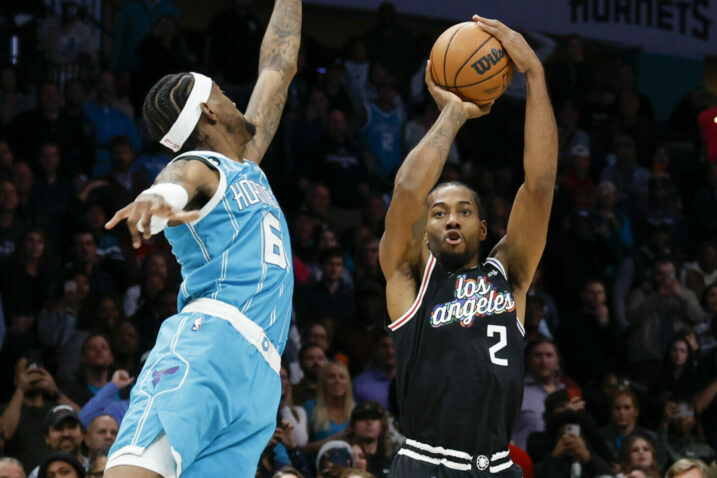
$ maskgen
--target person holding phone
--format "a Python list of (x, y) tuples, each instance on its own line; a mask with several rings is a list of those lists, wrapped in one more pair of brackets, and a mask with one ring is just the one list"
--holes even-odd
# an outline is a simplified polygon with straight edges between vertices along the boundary
[(667, 463), (673, 463), (683, 457), (688, 456), (699, 459), (709, 463), (717, 457), (715, 451), (701, 438), (697, 428), (699, 426), (695, 416), (695, 410), (693, 404), (687, 401), (677, 402), (667, 401), (664, 407), (657, 440), (657, 446), (665, 449), (667, 457)]

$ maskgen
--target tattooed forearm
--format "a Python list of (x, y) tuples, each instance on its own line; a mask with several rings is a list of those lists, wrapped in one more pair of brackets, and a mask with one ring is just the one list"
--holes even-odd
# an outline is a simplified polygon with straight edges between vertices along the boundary
[(261, 46), (260, 55), (259, 70), (270, 68), (280, 72), (286, 80), (295, 69), (297, 61), (300, 42), (302, 9), (301, 8), (301, 0), (277, 0)]

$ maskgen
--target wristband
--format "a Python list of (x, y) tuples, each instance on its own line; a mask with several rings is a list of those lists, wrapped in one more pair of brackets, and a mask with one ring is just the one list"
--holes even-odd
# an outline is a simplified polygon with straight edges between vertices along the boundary
[[(182, 186), (172, 183), (160, 183), (152, 186), (138, 195), (137, 200), (144, 195), (153, 195), (161, 197), (166, 204), (176, 209), (183, 209), (188, 202), (188, 193)], [(150, 233), (153, 235), (162, 231), (168, 223), (170, 219), (160, 217), (153, 215), (150, 222)], [(144, 232), (142, 224), (138, 221), (137, 227), (140, 232)]]

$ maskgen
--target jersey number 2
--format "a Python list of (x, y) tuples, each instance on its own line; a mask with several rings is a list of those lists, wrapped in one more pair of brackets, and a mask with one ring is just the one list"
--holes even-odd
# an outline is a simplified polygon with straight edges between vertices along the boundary
[(264, 239), (264, 262), (275, 265), (283, 269), (287, 268), (287, 261), (282, 239), (281, 222), (271, 213), (267, 213), (262, 222), (262, 227)]
[(507, 332), (505, 326), (491, 325), (487, 325), (487, 333), (488, 337), (493, 337), (497, 333), (499, 337), (499, 342), (489, 348), (489, 354), (492, 362), (497, 365), (504, 366), (508, 366), (508, 360), (504, 358), (498, 358), (495, 354), (507, 345)]

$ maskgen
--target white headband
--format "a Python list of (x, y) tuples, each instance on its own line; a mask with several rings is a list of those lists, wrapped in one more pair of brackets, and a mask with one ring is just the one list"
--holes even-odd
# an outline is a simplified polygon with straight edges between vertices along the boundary
[(213, 84), (211, 78), (195, 72), (191, 72), (194, 78), (194, 84), (191, 92), (182, 110), (174, 123), (170, 129), (159, 142), (175, 152), (179, 151), (196, 126), (201, 116), (202, 112), (200, 105), (208, 101)]

